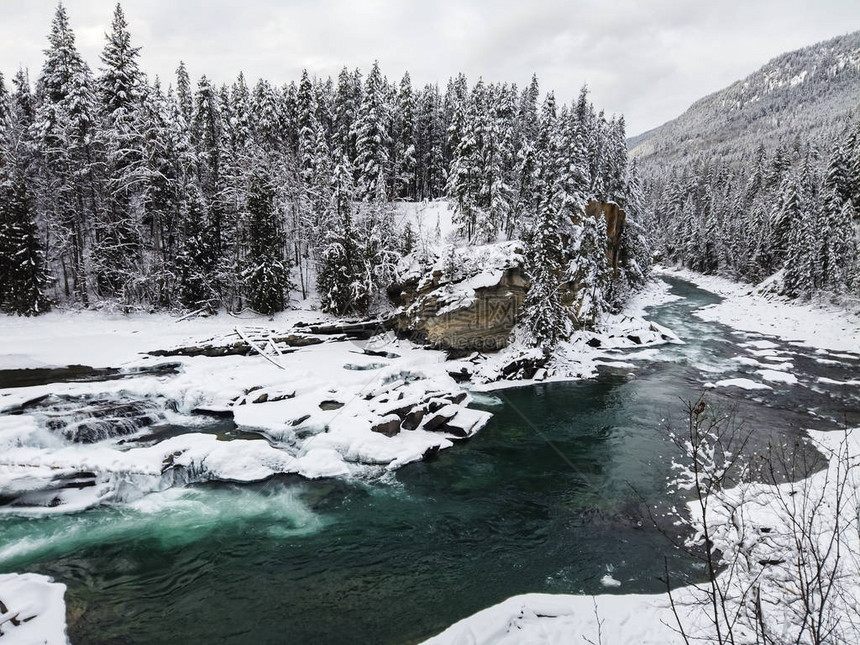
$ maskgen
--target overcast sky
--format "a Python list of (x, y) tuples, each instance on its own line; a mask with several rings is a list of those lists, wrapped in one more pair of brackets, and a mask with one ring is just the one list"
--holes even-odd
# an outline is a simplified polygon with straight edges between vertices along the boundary
[[(343, 66), (367, 68), (377, 58), (389, 79), (398, 79), (408, 69), (415, 85), (438, 81), (444, 87), (448, 77), (463, 70), (472, 82), (480, 75), (487, 81), (511, 80), (522, 87), (535, 71), (544, 91), (552, 89), (560, 100), (571, 101), (585, 82), (598, 109), (624, 114), (632, 136), (677, 116), (695, 100), (749, 74), (776, 55), (860, 28), (860, 0), (467, 0), (123, 0), (134, 44), (142, 47), (141, 65), (149, 75), (171, 80), (179, 60), (184, 60), (193, 78), (204, 74), (219, 82), (231, 82), (241, 70), (251, 82), (262, 76), (277, 84), (297, 79), (304, 67), (315, 75), (335, 77)], [(40, 68), (56, 0), (0, 0), (0, 70), (8, 77), (20, 66), (29, 67), (34, 81)], [(68, 0), (64, 1), (81, 51), (95, 71), (115, 2), (103, 0)]]

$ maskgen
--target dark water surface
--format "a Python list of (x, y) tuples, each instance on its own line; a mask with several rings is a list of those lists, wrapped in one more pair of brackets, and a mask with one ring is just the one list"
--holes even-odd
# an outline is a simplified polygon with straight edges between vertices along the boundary
[[(136, 504), (43, 518), (0, 517), (0, 571), (36, 571), (66, 583), (70, 638), (76, 643), (410, 643), (431, 636), (453, 622), (512, 595), (527, 592), (588, 593), (660, 592), (665, 556), (680, 580), (696, 576), (696, 568), (674, 551), (649, 521), (642, 499), (655, 506), (665, 502), (670, 449), (661, 420), (679, 416), (683, 399), (696, 398), (705, 382), (739, 376), (754, 378), (754, 368), (731, 359), (755, 350), (737, 345), (763, 337), (738, 332), (691, 316), (692, 309), (719, 301), (717, 297), (678, 280), (669, 280), (681, 300), (654, 308), (651, 318), (675, 330), (688, 344), (663, 351), (658, 361), (638, 363), (634, 369), (606, 368), (597, 379), (576, 383), (539, 385), (496, 392), (497, 402), (482, 399), (495, 416), (478, 436), (443, 453), (436, 460), (408, 465), (389, 478), (369, 482), (315, 481), (281, 478), (254, 485), (205, 485), (152, 495)], [(806, 427), (831, 428), (860, 420), (858, 387), (821, 385), (819, 377), (844, 381), (860, 373), (858, 357), (824, 355), (773, 340), (792, 360), (799, 385), (778, 385), (765, 393), (718, 387), (711, 396), (720, 404), (735, 405), (759, 442)], [(607, 588), (608, 577), (621, 585)]]

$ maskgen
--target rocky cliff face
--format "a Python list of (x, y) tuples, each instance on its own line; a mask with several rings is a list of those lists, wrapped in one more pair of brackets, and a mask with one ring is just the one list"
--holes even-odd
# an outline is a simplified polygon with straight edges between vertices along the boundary
[(616, 272), (619, 268), (622, 236), (626, 225), (626, 212), (616, 204), (611, 202), (607, 203), (591, 200), (586, 207), (586, 215), (596, 217), (604, 216), (606, 223), (607, 239), (606, 256), (610, 267)]
[(455, 351), (494, 351), (506, 346), (511, 332), (516, 322), (528, 285), (523, 268), (523, 245), (517, 241), (475, 247), (450, 249), (428, 266), (417, 263), (406, 271), (400, 281), (389, 288), (389, 296), (393, 303), (401, 307), (396, 323), (398, 331), (410, 335), (435, 347)]
[[(494, 351), (507, 346), (512, 331), (517, 321), (529, 284), (524, 267), (524, 245), (520, 240), (476, 247), (450, 248), (439, 257), (424, 263), (416, 261), (402, 270), (400, 280), (388, 289), (389, 298), (399, 309), (395, 319), (395, 326), (398, 332), (430, 345), (456, 354), (474, 351)], [(610, 267), (616, 272), (621, 262), (622, 239), (627, 215), (617, 204), (592, 201), (586, 207), (586, 215), (605, 218), (607, 234), (606, 256)], [(562, 301), (569, 305), (575, 302), (579, 285), (569, 283), (563, 286)]]

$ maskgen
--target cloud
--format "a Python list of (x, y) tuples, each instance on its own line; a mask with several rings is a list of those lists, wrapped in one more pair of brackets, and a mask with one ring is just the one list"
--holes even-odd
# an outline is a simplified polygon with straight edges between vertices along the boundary
[[(142, 46), (142, 68), (170, 83), (179, 60), (185, 61), (193, 77), (205, 74), (217, 82), (231, 82), (241, 70), (252, 82), (261, 76), (279, 84), (298, 79), (303, 67), (320, 76), (336, 76), (342, 66), (367, 68), (377, 58), (390, 79), (397, 79), (408, 69), (415, 84), (438, 82), (444, 86), (449, 77), (463, 70), (471, 80), (512, 81), (523, 87), (536, 72), (543, 90), (554, 90), (558, 98), (569, 102), (586, 82), (596, 104), (608, 113), (624, 113), (631, 135), (676, 117), (694, 101), (747, 75), (778, 54), (860, 28), (860, 4), (853, 0), (778, 0), (705, 2), (700, 0), (544, 0), (540, 1), (418, 0), (242, 0), (125, 0), (123, 4), (135, 44)], [(8, 75), (24, 64), (37, 76), (56, 3), (52, 0), (29, 0), (25, 3), (5, 3), (0, 28), (0, 69)], [(66, 0), (65, 4), (81, 50), (93, 69), (98, 69), (103, 36), (110, 23), (113, 3), (100, 0)]]

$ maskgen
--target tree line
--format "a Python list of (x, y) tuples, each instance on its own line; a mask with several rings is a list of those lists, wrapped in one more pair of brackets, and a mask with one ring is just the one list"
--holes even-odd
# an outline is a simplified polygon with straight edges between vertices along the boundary
[[(263, 79), (251, 87), (241, 73), (232, 85), (216, 85), (203, 75), (194, 85), (182, 62), (168, 88), (144, 75), (121, 6), (117, 5), (95, 75), (78, 52), (65, 8), (59, 5), (51, 25), (44, 63), (34, 86), (21, 69), (7, 87), (0, 75), (0, 305), (6, 311), (30, 315), (45, 311), (52, 302), (73, 306), (119, 305), (127, 310), (249, 308), (268, 314), (285, 309), (290, 298), (318, 295), (325, 311), (365, 314), (399, 262), (415, 245), (415, 230), (397, 218), (395, 202), (448, 198), (462, 242), (474, 244), (514, 237), (533, 240), (530, 272), (557, 296), (558, 284), (585, 270), (576, 259), (591, 244), (588, 266), (595, 265), (604, 284), (591, 300), (611, 308), (647, 268), (644, 239), (631, 246), (642, 267), (609, 282), (599, 221), (583, 214), (587, 199), (614, 201), (628, 209), (633, 232), (639, 203), (634, 169), (628, 164), (623, 121), (596, 112), (584, 87), (576, 103), (558, 107), (551, 92), (542, 100), (537, 78), (521, 91), (511, 83), (469, 83), (462, 73), (450, 79), (444, 92), (434, 83), (415, 89), (407, 72), (397, 84), (384, 77), (377, 62), (366, 74), (344, 68), (336, 80), (311, 77), (305, 70), (299, 80), (279, 87)], [(581, 230), (592, 230), (590, 242), (580, 245)], [(558, 304), (557, 313), (572, 314), (568, 304)]]
[(646, 185), (648, 220), (656, 250), (666, 259), (702, 273), (719, 273), (755, 284), (781, 270), (778, 288), (789, 297), (805, 297), (818, 292), (860, 294), (860, 264), (857, 257), (860, 246), (860, 123), (832, 139), (823, 141), (804, 141), (798, 136), (790, 143), (782, 143), (769, 153), (762, 145), (733, 166), (718, 158), (697, 157), (692, 163), (674, 164), (649, 176)]

